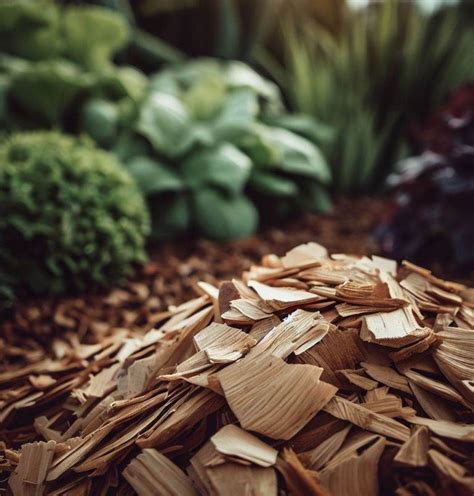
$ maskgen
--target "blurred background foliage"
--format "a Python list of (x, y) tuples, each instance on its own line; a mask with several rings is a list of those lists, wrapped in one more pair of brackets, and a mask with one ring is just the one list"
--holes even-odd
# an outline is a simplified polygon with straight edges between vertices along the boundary
[(327, 188), (334, 194), (380, 193), (397, 161), (418, 149), (413, 135), (425, 119), (459, 83), (473, 77), (473, 2), (428, 0), (371, 2), (336, 0), (218, 0), (108, 0), (84, 1), (6, 0), (0, 4), (0, 118), (7, 130), (50, 127), (73, 133), (87, 132), (101, 146), (116, 153), (135, 177), (148, 198), (156, 237), (162, 239), (193, 231), (217, 239), (245, 236), (255, 230), (259, 219), (276, 221), (298, 210), (326, 210), (331, 206)]

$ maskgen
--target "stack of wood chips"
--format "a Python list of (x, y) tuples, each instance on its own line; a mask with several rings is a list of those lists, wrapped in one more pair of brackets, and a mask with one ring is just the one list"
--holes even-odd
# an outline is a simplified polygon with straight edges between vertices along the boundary
[(14, 495), (103, 495), (107, 494), (172, 495), (364, 495), (471, 495), (474, 491), (474, 414), (474, 290), (437, 278), (430, 271), (406, 262), (402, 266), (381, 257), (362, 258), (339, 254), (329, 255), (322, 246), (312, 243), (296, 247), (281, 258), (270, 254), (238, 279), (223, 282), (219, 288), (201, 282), (202, 296), (162, 313), (154, 328), (143, 334), (119, 328), (96, 343), (69, 337), (53, 341), (49, 354), (31, 357), (0, 372), (0, 477)]

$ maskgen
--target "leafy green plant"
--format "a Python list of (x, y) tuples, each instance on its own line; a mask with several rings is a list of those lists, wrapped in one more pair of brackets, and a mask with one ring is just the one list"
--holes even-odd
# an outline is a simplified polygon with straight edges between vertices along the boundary
[[(153, 220), (153, 233), (158, 239), (177, 236), (191, 230), (210, 238), (225, 239), (245, 236), (254, 232), (258, 224), (258, 212), (276, 200), (286, 206), (283, 210), (287, 213), (300, 209), (319, 211), (329, 209), (330, 203), (325, 188), (330, 180), (329, 168), (314, 141), (328, 139), (328, 129), (307, 116), (286, 114), (277, 87), (241, 62), (221, 62), (211, 59), (202, 59), (168, 68), (151, 77), (148, 91), (143, 99), (127, 106), (94, 100), (86, 103), (82, 111), (83, 130), (99, 142), (104, 143), (104, 130), (112, 128), (119, 122), (116, 139), (110, 147), (126, 165), (148, 198)], [(93, 105), (97, 116), (98, 124), (90, 118)]]
[(7, 45), (8, 53), (0, 54), (0, 119), (9, 130), (49, 128), (90, 135), (100, 146), (113, 152), (125, 163), (147, 197), (152, 217), (153, 234), (158, 239), (169, 238), (192, 232), (218, 239), (241, 237), (254, 233), (260, 218), (273, 219), (302, 209), (316, 211), (327, 210), (331, 205), (325, 189), (331, 178), (319, 144), (331, 138), (329, 129), (308, 116), (286, 114), (278, 87), (242, 63), (203, 59), (173, 65), (149, 78), (133, 67), (113, 65), (113, 54), (129, 39), (143, 40), (134, 27), (127, 26), (124, 15), (95, 6), (58, 6), (54, 4), (21, 0), (16, 4), (7, 0), (0, 8), (10, 21), (0, 27), (0, 37), (24, 32), (26, 40), (37, 29), (56, 33), (54, 49), (40, 53), (21, 44), (21, 37)]
[(0, 218), (0, 292), (6, 295), (27, 290), (37, 293), (60, 293), (71, 290), (88, 290), (117, 283), (132, 270), (133, 263), (145, 261), (144, 242), (149, 230), (149, 220), (144, 201), (133, 180), (112, 155), (96, 148), (90, 139), (77, 139), (54, 132), (14, 133), (0, 144), (0, 211), (5, 212)]
[(407, 129), (411, 122), (420, 118), (441, 102), (450, 89), (474, 75), (471, 50), (474, 33), (472, 27), (464, 26), (464, 19), (458, 8), (450, 7), (430, 15), (422, 12), (415, 2), (399, 2), (390, 0), (385, 2), (372, 2), (367, 8), (357, 11), (347, 9), (341, 18), (342, 26), (336, 33), (330, 32), (314, 18), (294, 17), (284, 21), (283, 32), (287, 70), (286, 89), (293, 106), (318, 117), (336, 130), (335, 139), (324, 148), (333, 167), (335, 189), (344, 192), (360, 192), (377, 190), (398, 158), (406, 154)]
[(67, 126), (74, 116), (71, 109), (81, 104), (82, 100), (90, 95), (103, 96), (114, 99), (140, 97), (146, 86), (146, 78), (141, 72), (131, 67), (114, 65), (111, 58), (125, 46), (131, 35), (130, 27), (123, 16), (108, 9), (90, 5), (62, 6), (48, 0), (6, 0), (0, 3), (0, 109), (0, 120), (10, 129)]

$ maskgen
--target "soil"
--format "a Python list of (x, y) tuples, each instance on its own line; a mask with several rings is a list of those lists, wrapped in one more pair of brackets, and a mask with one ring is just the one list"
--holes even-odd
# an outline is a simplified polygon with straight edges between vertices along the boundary
[[(10, 344), (16, 344), (23, 349), (29, 346), (33, 350), (40, 346), (43, 350), (49, 346), (54, 335), (63, 335), (65, 331), (73, 332), (83, 341), (94, 342), (115, 327), (128, 327), (141, 332), (151, 328), (164, 310), (170, 305), (178, 304), (196, 296), (196, 283), (201, 280), (215, 284), (223, 280), (237, 277), (265, 254), (274, 253), (281, 255), (298, 244), (315, 241), (325, 246), (333, 253), (341, 252), (357, 254), (374, 253), (378, 251), (371, 238), (371, 233), (379, 217), (383, 202), (379, 199), (364, 198), (355, 200), (345, 199), (337, 202), (332, 213), (324, 215), (303, 215), (299, 218), (277, 227), (265, 228), (258, 234), (250, 238), (220, 244), (205, 240), (181, 240), (150, 247), (150, 260), (127, 285), (105, 294), (90, 294), (64, 298), (27, 299), (19, 301), (0, 324), (0, 336)], [(15, 356), (1, 356), (5, 351), (0, 351), (0, 361), (10, 362), (15, 360)], [(0, 338), (0, 349), (5, 349)]]

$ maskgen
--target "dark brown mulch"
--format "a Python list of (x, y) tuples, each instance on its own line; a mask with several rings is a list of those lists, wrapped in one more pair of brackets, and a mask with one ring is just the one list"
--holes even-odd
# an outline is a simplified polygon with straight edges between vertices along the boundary
[(114, 289), (110, 293), (63, 298), (45, 298), (19, 301), (6, 319), (0, 323), (0, 363), (15, 360), (10, 346), (9, 356), (3, 356), (2, 338), (18, 345), (23, 350), (31, 346), (31, 360), (39, 343), (46, 347), (50, 346), (52, 337), (68, 331), (78, 334), (79, 339), (92, 342), (106, 334), (114, 327), (125, 327), (143, 331), (148, 330), (159, 315), (168, 305), (177, 304), (196, 296), (196, 283), (201, 280), (214, 283), (237, 276), (265, 254), (271, 253), (282, 254), (296, 245), (310, 241), (316, 241), (327, 247), (330, 252), (340, 252), (360, 254), (377, 252), (377, 247), (370, 242), (370, 234), (376, 223), (383, 205), (382, 200), (365, 198), (354, 200), (340, 200), (331, 215), (305, 215), (280, 227), (266, 228), (259, 234), (250, 238), (220, 244), (204, 240), (181, 240), (150, 248), (150, 262), (143, 267), (134, 279), (122, 288)]

